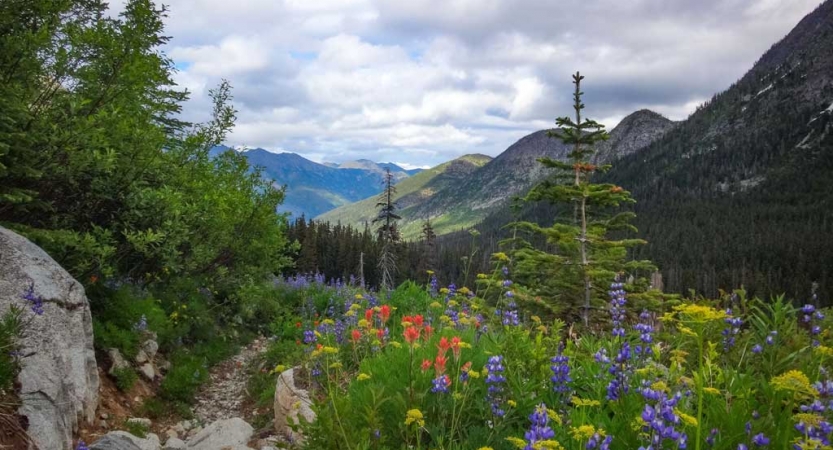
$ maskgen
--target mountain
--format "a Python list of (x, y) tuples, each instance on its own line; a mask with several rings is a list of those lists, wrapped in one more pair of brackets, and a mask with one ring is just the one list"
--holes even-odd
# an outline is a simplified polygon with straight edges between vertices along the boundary
[[(755, 295), (768, 296), (782, 293), (799, 302), (810, 301), (814, 289), (820, 302), (830, 304), (833, 294), (833, 134), (833, 1), (828, 0), (799, 22), (787, 36), (770, 48), (740, 80), (701, 106), (692, 115), (643, 148), (621, 157), (599, 181), (616, 183), (631, 191), (638, 203), (634, 206), (639, 236), (650, 242), (632, 255), (636, 258), (649, 258), (662, 269), (666, 290), (684, 293), (691, 289), (708, 296), (743, 286)], [(489, 217), (480, 227), (485, 242), (498, 240), (508, 211), (502, 210)], [(543, 223), (552, 221), (554, 210), (540, 205), (524, 213), (526, 217)]]
[[(443, 192), (460, 184), (469, 176), (493, 159), (489, 156), (477, 154), (463, 156), (430, 169), (422, 170), (397, 184), (395, 200), (399, 208), (397, 213), (403, 217), (413, 215), (412, 210), (438, 193)], [(358, 202), (340, 207), (315, 218), (316, 220), (360, 226), (371, 221), (376, 215), (376, 195)], [(415, 221), (402, 223), (400, 228), (403, 234), (416, 235), (419, 231), (419, 223)]]
[[(276, 186), (286, 185), (286, 196), (280, 210), (292, 213), (296, 217), (303, 215), (313, 217), (337, 207), (363, 199), (381, 192), (385, 167), (390, 167), (398, 182), (410, 176), (406, 170), (389, 163), (379, 164), (366, 160), (344, 163), (337, 165), (316, 163), (293, 153), (275, 153), (259, 148), (242, 150), (252, 166), (262, 166), (264, 175), (274, 181)], [(229, 151), (229, 147), (219, 146), (210, 150), (213, 156), (225, 151)]]
[[(421, 222), (430, 217), (436, 232), (440, 234), (456, 231), (473, 225), (484, 219), (489, 213), (504, 205), (514, 196), (521, 195), (548, 174), (537, 159), (545, 156), (557, 159), (564, 159), (570, 150), (555, 139), (547, 136), (548, 130), (541, 130), (525, 136), (488, 163), (470, 172), (461, 172), (450, 182), (442, 186), (432, 186), (431, 195), (406, 198), (407, 205), (400, 204), (401, 228), (404, 238), (415, 238), (419, 234)], [(611, 139), (601, 145), (604, 161), (629, 154), (647, 145), (674, 126), (673, 122), (654, 112), (642, 109), (626, 117), (611, 132)], [(321, 220), (338, 221), (356, 225), (373, 214), (368, 205), (376, 203), (370, 201), (346, 206), (317, 218)]]

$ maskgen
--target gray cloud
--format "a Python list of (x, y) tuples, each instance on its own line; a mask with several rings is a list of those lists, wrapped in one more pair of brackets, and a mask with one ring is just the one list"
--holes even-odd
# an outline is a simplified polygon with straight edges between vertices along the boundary
[(702, 102), (737, 80), (763, 53), (818, 4), (818, 0), (711, 0), (696, 2), (677, 0), (564, 0), (405, 0), (177, 0), (170, 8), (167, 33), (174, 37), (166, 50), (182, 69), (176, 81), (193, 92), (184, 114), (195, 121), (208, 113), (207, 90), (226, 77), (235, 88), (235, 106), (239, 109), (238, 124), (230, 138), (231, 144), (260, 146), (275, 151), (294, 151), (318, 160), (333, 161), (362, 158), (429, 166), (472, 151), (495, 155), (525, 134), (551, 125), (555, 117), (569, 113), (571, 88), (569, 75), (579, 69), (587, 76), (585, 87), (588, 114), (610, 126), (634, 110), (646, 107), (680, 120)]

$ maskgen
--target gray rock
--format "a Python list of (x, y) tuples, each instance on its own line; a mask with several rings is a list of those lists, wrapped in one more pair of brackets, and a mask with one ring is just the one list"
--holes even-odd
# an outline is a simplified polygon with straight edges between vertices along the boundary
[(274, 405), (275, 422), (274, 420), (275, 429), (279, 434), (287, 437), (293, 442), (303, 442), (304, 438), (302, 434), (291, 429), (290, 425), (296, 425), (300, 423), (300, 418), (302, 418), (307, 422), (311, 422), (315, 420), (316, 416), (314, 412), (311, 408), (312, 403), (307, 391), (296, 386), (294, 378), (294, 374), (295, 368), (290, 368), (280, 374), (277, 380)]
[(135, 358), (135, 362), (138, 364), (142, 364), (149, 361), (149, 358), (146, 352), (142, 349), (140, 349), (137, 353), (137, 354)]
[(132, 424), (136, 424), (149, 429), (151, 427), (152, 423), (153, 422), (149, 419), (145, 418), (138, 418), (132, 417), (127, 419), (127, 423)]
[(142, 348), (148, 357), (148, 358), (153, 359), (157, 353), (159, 348), (158, 343), (154, 340), (148, 340), (143, 343)]
[(140, 366), (138, 370), (147, 380), (153, 381), (156, 375), (156, 371), (152, 363), (146, 362)]
[(168, 439), (163, 448), (163, 450), (186, 450), (187, 448), (186, 443), (180, 439), (175, 437), (171, 437), (173, 438)]
[(214, 422), (203, 429), (191, 438), (187, 443), (188, 450), (217, 450), (224, 447), (241, 448), (247, 448), (246, 444), (251, 438), (254, 433), (253, 427), (238, 417)]
[(161, 445), (158, 437), (154, 434), (150, 433), (143, 439), (123, 431), (114, 431), (107, 434), (90, 446), (90, 450), (161, 450)]
[(111, 362), (110, 370), (109, 368), (108, 373), (110, 375), (114, 375), (116, 370), (128, 368), (130, 367), (130, 365), (117, 348), (109, 348), (107, 352)]
[[(98, 401), (99, 381), (93, 345), (92, 321), (88, 302), (82, 285), (74, 279), (43, 250), (23, 237), (0, 226), (0, 317), (12, 306), (24, 308), (26, 328), (21, 344), (21, 352), (28, 356), (21, 359), (21, 371), (17, 378), (21, 385), (19, 414), (27, 417), (30, 425), (28, 434), (41, 449), (60, 450), (71, 448), (73, 431), (77, 430), (79, 419), (93, 425)], [(30, 308), (32, 304), (20, 297), (32, 287), (34, 295), (43, 299), (43, 315), (35, 315)]]

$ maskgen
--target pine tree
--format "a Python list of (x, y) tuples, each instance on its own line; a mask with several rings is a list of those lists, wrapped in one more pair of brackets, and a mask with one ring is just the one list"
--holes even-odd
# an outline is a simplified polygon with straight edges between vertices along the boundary
[(422, 227), (421, 258), (420, 271), (423, 275), (427, 270), (436, 271), (436, 235), (430, 221), (430, 217), (427, 217)]
[(645, 261), (626, 261), (628, 248), (646, 243), (638, 239), (611, 240), (607, 235), (614, 230), (637, 231), (629, 222), (635, 216), (630, 212), (614, 212), (621, 205), (635, 202), (627, 191), (613, 184), (594, 184), (591, 179), (595, 172), (608, 170), (610, 166), (596, 166), (590, 162), (594, 152), (593, 145), (608, 138), (603, 125), (593, 120), (582, 117), (583, 104), (581, 98), (580, 82), (584, 77), (577, 73), (573, 77), (575, 118), (561, 117), (556, 119), (557, 129), (550, 131), (549, 135), (573, 147), (566, 162), (545, 158), (538, 159), (544, 166), (555, 170), (555, 175), (534, 187), (523, 199), (528, 202), (545, 202), (562, 207), (552, 226), (546, 227), (530, 222), (516, 223), (519, 228), (542, 236), (553, 253), (527, 245), (521, 245), (514, 251), (516, 279), (528, 284), (536, 293), (563, 308), (571, 315), (577, 308), (586, 327), (589, 323), (589, 314), (594, 304), (602, 300), (610, 282), (623, 270), (651, 269), (650, 263)]
[(380, 288), (391, 289), (393, 285), (393, 277), (396, 270), (396, 247), (400, 240), (400, 236), (397, 225), (397, 221), (402, 218), (395, 213), (397, 205), (393, 199), (396, 192), (393, 181), (393, 175), (387, 167), (384, 182), (384, 190), (379, 196), (378, 201), (376, 205), (379, 210), (377, 217), (373, 219), (373, 224), (381, 222), (381, 226), (377, 230), (378, 240), (381, 246), (381, 250), (378, 265), (381, 273)]

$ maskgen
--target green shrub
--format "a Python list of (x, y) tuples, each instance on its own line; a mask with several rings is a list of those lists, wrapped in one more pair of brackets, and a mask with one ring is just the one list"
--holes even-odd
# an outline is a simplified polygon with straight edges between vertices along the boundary
[(101, 350), (112, 348), (118, 349), (125, 357), (132, 360), (138, 352), (139, 340), (139, 334), (133, 330), (122, 328), (111, 322), (103, 323), (95, 318), (93, 321), (94, 341), (96, 347)]
[(135, 436), (141, 438), (145, 438), (148, 432), (149, 432), (149, 428), (143, 424), (133, 421), (125, 421), (124, 425), (125, 431), (126, 431)]
[(171, 368), (161, 383), (160, 390), (162, 397), (167, 400), (186, 403), (191, 403), (198, 390), (208, 379), (208, 370), (212, 365), (216, 364), (234, 354), (238, 347), (235, 342), (216, 336), (211, 339), (196, 345), (192, 348), (175, 352), (171, 357)]
[(113, 375), (116, 385), (120, 391), (125, 392), (129, 391), (134, 385), (138, 378), (136, 372), (130, 367), (124, 367), (113, 370)]
[(0, 318), (0, 391), (7, 391), (11, 390), (18, 373), (19, 368), (17, 360), (17, 341), (22, 331), (22, 310), (18, 308), (13, 307)]

